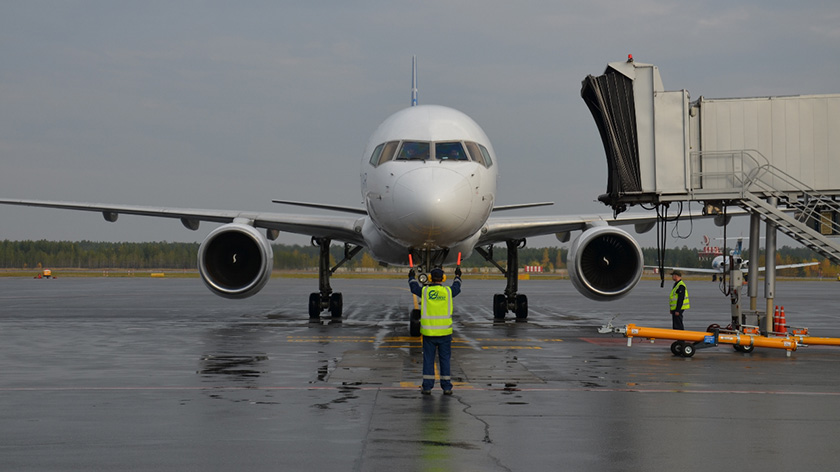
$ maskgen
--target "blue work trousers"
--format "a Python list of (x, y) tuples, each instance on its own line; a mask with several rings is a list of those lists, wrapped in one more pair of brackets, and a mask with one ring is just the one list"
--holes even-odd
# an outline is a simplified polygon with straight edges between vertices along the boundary
[(672, 330), (684, 330), (683, 314), (683, 310), (678, 310), (671, 311), (672, 317)]
[(439, 369), (440, 381), (440, 385), (443, 390), (452, 390), (450, 365), (451, 355), (451, 347), (452, 335), (440, 336), (427, 336), (423, 335), (423, 375), (422, 390), (432, 390), (435, 382), (435, 374), (434, 367), (436, 350), (438, 355), (440, 365)]

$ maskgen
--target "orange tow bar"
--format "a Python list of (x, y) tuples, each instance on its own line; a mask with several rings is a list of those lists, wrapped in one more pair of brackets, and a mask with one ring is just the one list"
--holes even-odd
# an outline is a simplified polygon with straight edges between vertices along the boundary
[(805, 345), (813, 345), (836, 346), (840, 346), (840, 338), (819, 337), (805, 336), (794, 336), (795, 340), (796, 338), (800, 344)]
[(672, 354), (687, 357), (692, 357), (697, 349), (714, 347), (720, 344), (728, 344), (736, 346), (736, 350), (744, 352), (751, 352), (754, 347), (762, 347), (787, 350), (787, 356), (798, 347), (797, 339), (790, 337), (766, 337), (752, 334), (723, 332), (704, 332), (645, 327), (629, 324), (622, 328), (614, 327), (610, 324), (599, 329), (600, 333), (617, 333), (625, 335), (628, 339), (628, 346), (632, 346), (632, 338), (636, 337), (652, 339), (668, 339), (675, 340), (671, 347)]

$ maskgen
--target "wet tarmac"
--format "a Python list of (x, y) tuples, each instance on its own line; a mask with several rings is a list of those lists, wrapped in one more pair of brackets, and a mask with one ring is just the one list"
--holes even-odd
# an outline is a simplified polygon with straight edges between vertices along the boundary
[[(705, 470), (712, 469), (783, 470), (836, 470), (835, 440), (840, 429), (840, 347), (805, 347), (787, 357), (783, 351), (757, 349), (751, 354), (736, 353), (730, 346), (699, 350), (693, 358), (672, 357), (668, 341), (637, 341), (628, 349), (625, 338), (598, 334), (596, 328), (618, 314), (617, 322), (669, 328), (667, 309), (668, 284), (645, 280), (624, 300), (608, 303), (592, 302), (577, 294), (568, 280), (522, 280), (520, 290), (530, 296), (529, 322), (493, 325), (490, 301), (503, 282), (465, 279), (463, 294), (457, 298), (453, 369), (455, 395), (445, 398), (437, 388), (430, 397), (420, 396), (421, 351), (418, 339), (408, 337), (407, 309), (412, 299), (403, 280), (333, 280), (333, 288), (344, 293), (345, 320), (341, 323), (308, 324), (306, 312), (307, 295), (318, 283), (313, 279), (273, 279), (260, 294), (244, 301), (223, 300), (209, 293), (198, 279), (60, 278), (53, 280), (0, 278), (0, 469), (5, 471), (92, 470), (344, 470), (361, 471)], [(786, 309), (788, 323), (810, 327), (812, 336), (840, 336), (840, 315), (832, 296), (839, 282), (779, 282), (775, 297)], [(711, 323), (728, 323), (729, 302), (709, 280), (688, 280), (692, 309), (686, 314), (686, 328), (702, 330)]]

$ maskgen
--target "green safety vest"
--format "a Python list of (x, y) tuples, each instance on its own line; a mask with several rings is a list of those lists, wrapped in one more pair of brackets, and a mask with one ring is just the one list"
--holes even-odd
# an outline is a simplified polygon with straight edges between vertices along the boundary
[(444, 336), (453, 334), (452, 323), (452, 315), (453, 309), (451, 289), (452, 288), (440, 285), (423, 286), (422, 296), (421, 325), (420, 333), (425, 336)]
[(677, 290), (681, 285), (686, 288), (683, 302), (681, 310), (689, 309), (690, 305), (687, 287), (681, 279), (677, 284), (675, 284), (670, 293), (670, 310), (677, 310), (676, 304), (678, 299)]

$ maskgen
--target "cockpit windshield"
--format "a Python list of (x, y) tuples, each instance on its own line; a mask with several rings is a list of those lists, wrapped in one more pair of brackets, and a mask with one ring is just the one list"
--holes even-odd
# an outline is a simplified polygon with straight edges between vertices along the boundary
[(469, 160), (467, 155), (461, 143), (459, 142), (439, 142), (435, 144), (435, 158), (439, 160), (453, 160), (464, 161)]
[(474, 161), (486, 167), (490, 167), (492, 163), (489, 153), (485, 147), (477, 143), (468, 141), (464, 142), (457, 141), (449, 142), (403, 141), (391, 141), (379, 145), (375, 148), (370, 158), (370, 164), (375, 167), (392, 160), (402, 161), (417, 160), (437, 160), (442, 162), (451, 161)]
[(428, 142), (404, 141), (396, 157), (397, 160), (428, 160), (430, 157), (430, 143)]

